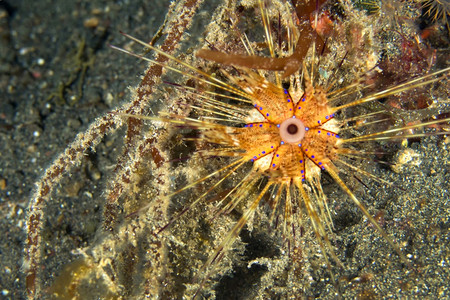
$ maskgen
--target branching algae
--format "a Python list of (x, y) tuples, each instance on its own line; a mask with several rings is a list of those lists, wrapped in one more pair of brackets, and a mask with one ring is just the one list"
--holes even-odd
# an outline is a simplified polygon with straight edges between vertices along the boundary
[[(191, 47), (186, 46), (188, 29), (202, 1), (181, 0), (171, 5), (159, 44), (152, 45), (125, 34), (132, 42), (133, 50), (112, 47), (150, 63), (131, 101), (99, 118), (66, 149), (47, 170), (38, 184), (29, 208), (26, 262), (28, 298), (33, 299), (43, 297), (91, 299), (97, 298), (114, 299), (144, 298), (159, 299), (203, 298), (214, 299), (293, 299), (311, 297), (333, 298), (337, 296), (371, 298), (393, 295), (448, 295), (446, 288), (424, 291), (420, 273), (423, 265), (414, 248), (417, 236), (411, 228), (416, 224), (399, 211), (402, 205), (434, 205), (440, 201), (409, 198), (417, 194), (406, 192), (415, 186), (399, 182), (398, 176), (414, 176), (406, 172), (416, 167), (431, 168), (445, 162), (446, 141), (449, 119), (447, 104), (449, 70), (444, 53), (424, 49), (414, 27), (415, 8), (400, 6), (394, 18), (386, 18), (382, 6), (374, 13), (356, 9), (351, 2), (226, 1), (219, 5), (201, 43)], [(105, 135), (114, 133), (121, 127), (125, 128), (123, 150), (110, 174), (104, 192), (103, 225), (87, 248), (73, 250), (72, 262), (55, 270), (59, 275), (55, 280), (42, 267), (45, 261), (45, 212), (63, 175), (79, 164), (84, 154), (95, 149)], [(442, 163), (429, 156), (421, 158), (423, 137), (431, 146), (427, 153), (439, 153)], [(395, 190), (405, 191), (405, 196), (394, 195)], [(444, 254), (442, 264), (449, 263)]]

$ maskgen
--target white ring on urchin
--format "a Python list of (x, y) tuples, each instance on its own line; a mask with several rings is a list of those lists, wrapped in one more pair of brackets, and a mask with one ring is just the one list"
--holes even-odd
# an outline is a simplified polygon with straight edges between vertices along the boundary
[(287, 119), (280, 124), (279, 129), (281, 140), (288, 143), (299, 143), (304, 137), (306, 132), (306, 128), (304, 124), (301, 120), (298, 119), (293, 117), (294, 118), (291, 118)]

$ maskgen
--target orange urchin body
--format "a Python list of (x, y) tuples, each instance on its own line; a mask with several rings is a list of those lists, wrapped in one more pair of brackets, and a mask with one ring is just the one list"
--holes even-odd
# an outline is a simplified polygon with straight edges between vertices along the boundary
[[(311, 173), (317, 173), (333, 160), (337, 155), (336, 151), (339, 146), (339, 138), (335, 122), (331, 122), (335, 116), (322, 88), (314, 88), (307, 78), (304, 93), (299, 99), (294, 99), (289, 91), (268, 81), (255, 73), (249, 73), (235, 84), (247, 93), (255, 108), (263, 118), (262, 122), (257, 118), (247, 123), (244, 128), (227, 127), (225, 136), (216, 132), (207, 132), (206, 137), (212, 142), (236, 148), (243, 158), (255, 163), (255, 167), (258, 171), (269, 175), (271, 181), (278, 183), (287, 183), (294, 179), (304, 180)], [(212, 129), (215, 131), (224, 129)]]

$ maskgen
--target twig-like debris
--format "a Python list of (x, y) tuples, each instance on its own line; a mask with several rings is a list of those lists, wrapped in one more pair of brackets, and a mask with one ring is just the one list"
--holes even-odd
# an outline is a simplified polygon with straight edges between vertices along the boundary
[[(41, 238), (40, 233), (45, 217), (43, 209), (55, 188), (61, 180), (62, 176), (75, 166), (80, 164), (85, 152), (96, 147), (105, 135), (113, 133), (125, 124), (119, 115), (125, 113), (142, 114), (148, 106), (148, 102), (152, 99), (153, 86), (158, 83), (163, 72), (162, 66), (152, 64), (148, 69), (138, 89), (135, 97), (132, 101), (97, 119), (91, 124), (85, 132), (78, 134), (73, 142), (66, 148), (65, 152), (59, 155), (46, 171), (38, 183), (28, 208), (27, 223), (27, 245), (25, 251), (25, 261), (24, 266), (26, 273), (26, 283), (28, 299), (36, 299), (40, 297), (41, 289), (39, 278), (41, 259)], [(136, 168), (142, 156), (151, 151), (156, 156), (159, 151), (154, 144), (154, 139), (147, 140), (137, 143), (137, 136), (141, 133), (142, 123), (139, 119), (131, 119), (126, 120), (127, 132), (123, 154), (115, 168), (115, 177), (107, 197), (108, 201), (105, 210), (105, 218), (111, 222), (109, 228), (113, 228), (115, 217), (118, 211), (114, 204), (121, 195), (126, 191), (132, 175), (127, 167), (132, 166), (131, 170)], [(170, 5), (170, 15), (171, 19), (168, 23), (165, 30), (167, 35), (160, 48), (167, 53), (172, 53), (176, 51), (185, 31), (190, 26), (192, 19), (203, 0), (181, 0)], [(156, 61), (166, 61), (167, 57), (156, 55)]]

